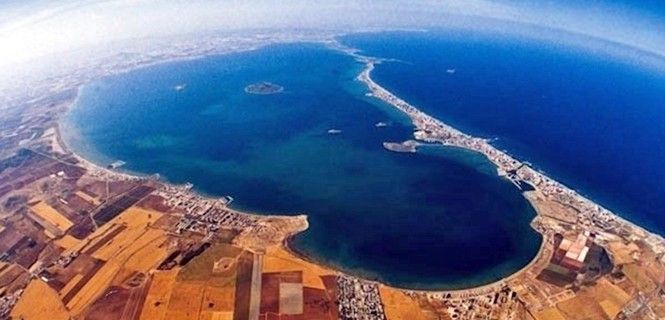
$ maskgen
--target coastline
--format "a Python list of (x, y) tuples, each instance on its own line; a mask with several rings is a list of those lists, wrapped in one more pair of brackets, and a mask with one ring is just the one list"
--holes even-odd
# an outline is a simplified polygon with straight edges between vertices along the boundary
[[(529, 166), (514, 159), (510, 155), (491, 146), (488, 141), (470, 136), (422, 112), (394, 95), (373, 81), (370, 75), (376, 64), (385, 61), (360, 55), (352, 51), (343, 51), (351, 55), (361, 62), (365, 63), (365, 67), (357, 79), (367, 85), (373, 96), (391, 105), (408, 116), (417, 130), (415, 134), (415, 140), (438, 143), (448, 146), (454, 146), (481, 153), (497, 166), (497, 175), (506, 177), (508, 171), (513, 170), (518, 164), (522, 173), (520, 177), (524, 178), (527, 173), (534, 172), (544, 180), (563, 188), (567, 192), (571, 192), (583, 203), (589, 206), (601, 207), (570, 189), (559, 184), (545, 175), (534, 170)], [(519, 270), (500, 280), (480, 286), (449, 290), (430, 290), (406, 289), (384, 284), (379, 281), (367, 280), (376, 283), (407, 292), (442, 293), (476, 293), (486, 290), (493, 290), (498, 286), (504, 286), (508, 282), (530, 269), (542, 256), (548, 239), (546, 235), (536, 229), (543, 238), (539, 251), (530, 262)], [(130, 179), (143, 179), (147, 178), (130, 174), (122, 173), (105, 168), (88, 161), (68, 148), (62, 139), (58, 126), (56, 126), (57, 143), (84, 166), (93, 172), (115, 178)], [(291, 244), (291, 240), (299, 233), (307, 230), (308, 226), (306, 218), (303, 230), (292, 230), (293, 232), (284, 238), (280, 245), (292, 254), (305, 261), (311, 262), (333, 271), (338, 274), (344, 274), (324, 262), (316, 261), (294, 249)], [(238, 213), (252, 217), (259, 217), (263, 219), (280, 218), (295, 218), (300, 216), (259, 215), (233, 210)], [(599, 212), (608, 215), (624, 224), (628, 224), (642, 232), (646, 231), (602, 208)], [(534, 185), (539, 193), (549, 185), (539, 188)], [(169, 182), (161, 181), (159, 182), (171, 186)], [(191, 190), (199, 196), (208, 197)], [(443, 132), (446, 136), (441, 136)]]
[[(580, 218), (587, 218), (588, 223), (582, 224), (592, 229), (595, 222), (599, 221), (608, 224), (618, 223), (631, 229), (637, 233), (651, 236), (654, 242), (664, 242), (663, 237), (653, 233), (623, 218), (589, 199), (570, 188), (547, 176), (541, 171), (533, 168), (531, 163), (518, 161), (506, 152), (498, 149), (490, 144), (491, 140), (473, 137), (427, 114), (393, 94), (374, 81), (370, 76), (376, 65), (389, 60), (361, 55), (359, 50), (347, 47), (334, 41), (330, 46), (333, 50), (338, 50), (349, 55), (364, 65), (363, 71), (355, 78), (366, 85), (370, 92), (365, 95), (378, 99), (400, 111), (410, 118), (415, 130), (414, 137), (416, 141), (466, 149), (482, 154), (496, 166), (498, 176), (503, 177), (512, 181), (518, 180), (530, 184), (535, 190), (529, 192), (541, 194), (547, 198), (551, 198), (579, 212)], [(510, 281), (529, 271), (543, 256), (548, 243), (551, 239), (551, 236), (533, 225), (542, 215), (535, 200), (523, 193), (524, 197), (528, 200), (537, 213), (531, 223), (532, 228), (538, 232), (542, 238), (540, 249), (531, 261), (519, 270), (500, 280), (484, 285), (455, 290), (417, 290), (401, 289), (409, 292), (442, 293), (454, 293), (463, 294), (467, 293), (480, 294), (506, 285)]]

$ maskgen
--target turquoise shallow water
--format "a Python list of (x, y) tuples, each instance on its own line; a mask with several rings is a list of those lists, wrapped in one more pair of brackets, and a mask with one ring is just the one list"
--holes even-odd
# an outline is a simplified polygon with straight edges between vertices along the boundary
[[(528, 263), (537, 252), (542, 239), (528, 224), (536, 213), (512, 184), (496, 176), (495, 167), (480, 155), (464, 150), (440, 147), (427, 147), (414, 154), (388, 152), (381, 142), (411, 139), (412, 128), (405, 117), (387, 105), (363, 96), (367, 88), (353, 79), (363, 67), (348, 56), (318, 45), (298, 44), (271, 46), (254, 51), (153, 66), (90, 83), (81, 89), (79, 99), (63, 120), (65, 139), (76, 151), (101, 165), (117, 158), (126, 161), (128, 170), (143, 173), (159, 173), (173, 183), (192, 182), (200, 192), (216, 196), (233, 195), (236, 208), (262, 213), (309, 214), (310, 229), (293, 239), (294, 248), (308, 256), (343, 270), (401, 287), (431, 289), (455, 288), (484, 284), (508, 275)], [(268, 81), (284, 87), (283, 93), (271, 95), (246, 94), (243, 87), (260, 81)], [(391, 123), (387, 128), (374, 127), (380, 121)], [(328, 129), (342, 130), (338, 135), (327, 134)], [(187, 83), (185, 90), (177, 91), (174, 86)]]

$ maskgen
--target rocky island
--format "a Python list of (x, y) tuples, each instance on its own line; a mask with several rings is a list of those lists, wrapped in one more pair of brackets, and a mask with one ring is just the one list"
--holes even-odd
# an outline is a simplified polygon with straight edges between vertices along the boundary
[(256, 83), (252, 84), (245, 87), (245, 92), (251, 94), (263, 95), (267, 95), (279, 93), (285, 89), (283, 87), (273, 83), (265, 81)]
[(394, 142), (384, 142), (383, 144), (384, 148), (390, 151), (396, 152), (407, 153), (413, 153), (417, 151), (417, 146), (421, 144), (414, 140), (408, 140), (400, 143)]

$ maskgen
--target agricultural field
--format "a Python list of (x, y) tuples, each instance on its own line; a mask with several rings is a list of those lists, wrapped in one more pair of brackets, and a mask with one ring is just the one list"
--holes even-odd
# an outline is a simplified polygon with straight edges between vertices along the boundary
[(322, 289), (326, 288), (321, 278), (323, 276), (335, 275), (335, 272), (322, 266), (311, 263), (301, 259), (292, 254), (280, 246), (274, 246), (267, 249), (263, 260), (263, 272), (278, 272), (299, 270), (303, 270), (303, 286), (308, 287)]
[[(56, 292), (40, 279), (33, 279), (27, 287), (11, 314), (15, 319), (39, 319), (62, 320), (66, 320), (70, 319), (71, 315), (65, 307)], [(33, 303), (38, 300), (40, 303)]]
[(174, 287), (179, 270), (180, 269), (171, 269), (173, 270), (159, 271), (155, 271), (152, 275), (152, 279), (142, 310), (140, 317), (140, 319), (150, 320), (154, 319), (157, 320), (164, 319), (168, 310), (171, 293)]
[(59, 229), (60, 231), (64, 232), (73, 226), (73, 223), (66, 217), (60, 213), (52, 207), (42, 201), (31, 207), (31, 210), (38, 216)]
[(379, 287), (381, 298), (385, 305), (385, 314), (390, 319), (428, 320), (432, 318), (433, 315), (427, 315), (419, 305), (417, 301), (396, 289), (384, 286)]

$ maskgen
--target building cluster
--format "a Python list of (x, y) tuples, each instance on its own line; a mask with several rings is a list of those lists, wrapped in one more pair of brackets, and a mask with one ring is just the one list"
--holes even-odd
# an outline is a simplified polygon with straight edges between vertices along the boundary
[(458, 295), (454, 294), (449, 294), (440, 300), (443, 304), (442, 308), (444, 309), (451, 319), (522, 319), (521, 316), (524, 309), (520, 303), (516, 293), (505, 286), (498, 290), (487, 290), (482, 294), (462, 294)]
[(339, 315), (340, 319), (375, 320), (379, 320), (386, 319), (379, 291), (378, 284), (358, 279), (353, 277), (342, 275), (337, 278), (338, 306)]
[(0, 319), (9, 318), (9, 314), (16, 303), (21, 296), (24, 290), (20, 289), (8, 294), (0, 297)]
[(234, 211), (227, 207), (228, 198), (216, 199), (204, 198), (190, 191), (193, 185), (187, 184), (183, 186), (164, 186), (161, 190), (157, 191), (157, 195), (163, 197), (167, 205), (183, 213), (180, 220), (175, 227), (176, 232), (190, 231), (207, 235), (215, 232), (222, 228), (229, 229), (243, 230), (257, 226), (257, 221), (252, 216)]
[[(376, 61), (366, 57), (360, 61), (366, 62), (366, 68), (357, 78), (366, 84), (370, 91), (369, 95), (387, 102), (408, 115), (416, 128), (414, 135), (417, 140), (469, 149), (483, 154), (498, 167), (498, 174), (506, 176), (514, 181), (528, 183), (548, 198), (571, 208), (579, 213), (579, 224), (588, 230), (599, 231), (608, 231), (618, 234), (647, 234), (638, 227), (627, 221), (622, 219), (611, 212), (579, 194), (575, 191), (533, 169), (526, 163), (519, 161), (491, 145), (489, 140), (470, 136), (465, 134), (426, 114), (391, 93), (377, 84), (369, 77)], [(656, 254), (665, 253), (665, 241), (662, 237), (653, 235), (649, 239), (645, 239)]]

